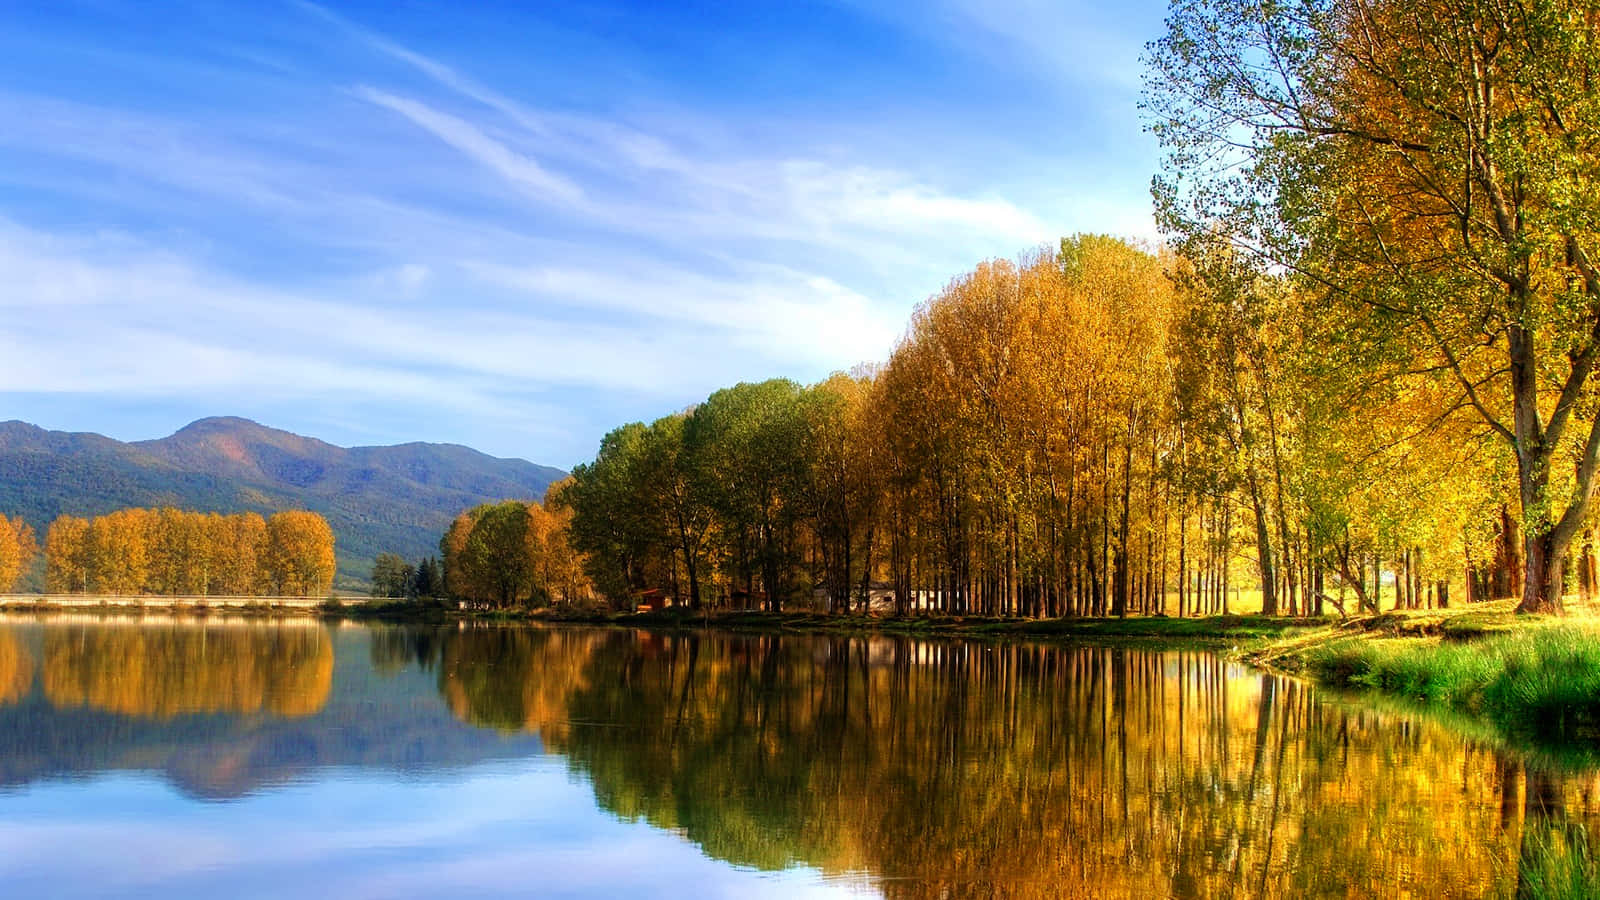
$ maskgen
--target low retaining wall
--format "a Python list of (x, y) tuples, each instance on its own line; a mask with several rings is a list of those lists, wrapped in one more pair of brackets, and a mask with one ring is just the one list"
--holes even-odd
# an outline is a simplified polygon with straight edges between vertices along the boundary
[[(221, 609), (235, 609), (249, 607), (264, 607), (276, 609), (315, 609), (327, 601), (325, 597), (191, 596), (128, 596), (65, 594), (0, 594), (0, 608), (19, 609), (42, 607), (76, 609), (111, 607), (146, 608), (198, 607)], [(339, 597), (341, 605), (361, 605), (368, 602), (367, 598), (355, 597)]]

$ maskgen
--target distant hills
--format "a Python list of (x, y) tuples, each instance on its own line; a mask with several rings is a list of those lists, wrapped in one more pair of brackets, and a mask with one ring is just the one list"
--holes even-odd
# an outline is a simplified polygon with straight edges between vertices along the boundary
[(324, 515), (337, 535), (338, 585), (365, 583), (375, 554), (390, 551), (412, 559), (437, 552), (438, 539), (456, 512), (479, 503), (509, 498), (541, 500), (549, 485), (566, 476), (562, 470), (517, 459), (494, 458), (461, 445), (414, 443), (393, 446), (344, 448), (233, 416), (199, 419), (165, 439), (125, 443), (98, 434), (49, 431), (21, 421), (0, 422), (0, 513), (20, 514), (41, 533), (58, 514), (95, 515), (130, 506), (168, 506), (223, 513), (308, 508)]

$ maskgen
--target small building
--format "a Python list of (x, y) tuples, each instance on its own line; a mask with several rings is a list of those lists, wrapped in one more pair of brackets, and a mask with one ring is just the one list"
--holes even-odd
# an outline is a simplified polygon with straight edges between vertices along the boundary
[(636, 610), (661, 611), (671, 604), (671, 599), (662, 589), (649, 589), (636, 594)]

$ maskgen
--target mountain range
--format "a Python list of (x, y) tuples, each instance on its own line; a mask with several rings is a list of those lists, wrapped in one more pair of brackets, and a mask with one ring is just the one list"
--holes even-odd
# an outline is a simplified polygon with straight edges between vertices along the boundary
[(229, 512), (309, 509), (325, 515), (335, 533), (338, 562), (336, 586), (356, 587), (366, 583), (375, 554), (392, 551), (412, 560), (437, 552), (439, 538), (457, 512), (480, 503), (504, 499), (542, 499), (548, 486), (566, 476), (562, 470), (517, 459), (495, 458), (460, 445), (423, 443), (345, 448), (236, 417), (199, 419), (164, 439), (124, 443), (98, 434), (49, 431), (21, 421), (0, 422), (0, 514), (21, 515), (41, 534), (58, 514), (99, 515), (119, 508), (169, 506), (204, 511)]

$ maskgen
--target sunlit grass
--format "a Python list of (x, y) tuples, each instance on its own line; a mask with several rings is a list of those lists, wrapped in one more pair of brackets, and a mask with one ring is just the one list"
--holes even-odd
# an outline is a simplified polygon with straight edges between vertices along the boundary
[(1508, 731), (1544, 740), (1568, 740), (1600, 734), (1600, 631), (1590, 624), (1530, 623), (1529, 627), (1461, 642), (1431, 638), (1377, 638), (1362, 636), (1339, 639), (1306, 649), (1302, 657), (1308, 670), (1323, 681), (1334, 685), (1370, 687), (1410, 699), (1489, 717)]

